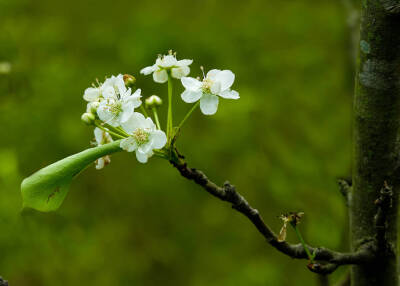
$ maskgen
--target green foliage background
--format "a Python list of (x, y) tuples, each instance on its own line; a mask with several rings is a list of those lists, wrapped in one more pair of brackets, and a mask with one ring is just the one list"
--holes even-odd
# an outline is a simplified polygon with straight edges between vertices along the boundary
[[(13, 286), (126, 285), (317, 285), (317, 277), (306, 269), (306, 261), (295, 261), (273, 250), (246, 219), (183, 178), (166, 162), (157, 158), (144, 165), (138, 163), (133, 154), (121, 153), (113, 155), (111, 165), (100, 171), (90, 167), (74, 181), (70, 192), (60, 210), (50, 214), (33, 213), (21, 217), (20, 184), (23, 178), (48, 164), (88, 147), (93, 132), (79, 120), (85, 108), (81, 95), (94, 79), (119, 73), (130, 73), (136, 76), (144, 95), (157, 94), (165, 98), (167, 87), (137, 73), (142, 67), (152, 64), (159, 53), (176, 50), (179, 58), (194, 58), (191, 76), (201, 75), (199, 67), (229, 69), (236, 73), (234, 88), (242, 95), (239, 101), (222, 101), (216, 116), (207, 117), (197, 112), (184, 127), (179, 145), (191, 165), (206, 171), (210, 178), (220, 183), (229, 178), (277, 232), (282, 225), (277, 216), (286, 211), (301, 210), (306, 213), (301, 227), (307, 242), (346, 251), (347, 234), (346, 209), (335, 182), (336, 177), (350, 174), (352, 62), (349, 58), (350, 38), (345, 9), (339, 1), (284, 1), (260, 0), (238, 1), (117, 1), (100, 1), (0, 0), (0, 61), (10, 62), (13, 70), (7, 75), (0, 75), (0, 162), (0, 274), (8, 279)], [(174, 118), (181, 118), (190, 107), (179, 99), (182, 86), (176, 81)], [(346, 270), (342, 269), (331, 278), (336, 281)], [(289, 232), (288, 241), (297, 242), (293, 232)]]

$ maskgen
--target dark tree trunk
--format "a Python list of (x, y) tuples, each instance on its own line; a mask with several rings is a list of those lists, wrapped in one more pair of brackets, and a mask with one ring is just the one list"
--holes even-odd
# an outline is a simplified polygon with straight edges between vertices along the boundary
[(364, 243), (378, 237), (374, 216), (377, 212), (377, 206), (373, 203), (380, 195), (380, 191), (386, 181), (389, 186), (393, 188), (392, 206), (387, 210), (385, 239), (384, 246), (377, 249), (378, 255), (373, 263), (362, 265), (352, 266), (352, 286), (373, 286), (398, 285), (397, 262), (396, 255), (397, 251), (397, 210), (399, 185), (396, 179), (395, 171), (398, 167), (399, 157), (399, 150), (398, 143), (400, 120), (400, 0), (363, 0), (362, 5), (359, 56), (357, 64), (357, 69), (354, 108), (353, 188), (350, 198), (350, 215), (352, 242), (352, 247), (355, 251)]

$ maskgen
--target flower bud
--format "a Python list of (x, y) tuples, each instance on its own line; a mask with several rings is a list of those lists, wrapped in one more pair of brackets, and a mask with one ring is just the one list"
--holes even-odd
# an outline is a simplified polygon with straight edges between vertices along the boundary
[(81, 120), (86, 123), (86, 124), (91, 125), (93, 124), (95, 119), (95, 115), (92, 113), (91, 113), (85, 112), (87, 113), (83, 113), (81, 117)]
[(156, 95), (153, 95), (149, 97), (145, 100), (146, 107), (151, 108), (155, 107), (160, 106), (162, 105), (162, 101), (161, 98)]
[(126, 87), (131, 87), (135, 84), (136, 80), (137, 79), (133, 76), (128, 74), (124, 74), (123, 77), (124, 82)]

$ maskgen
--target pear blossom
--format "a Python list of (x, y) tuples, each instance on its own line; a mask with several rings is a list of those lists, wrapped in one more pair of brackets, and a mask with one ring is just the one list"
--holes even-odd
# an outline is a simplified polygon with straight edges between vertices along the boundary
[(193, 60), (186, 59), (182, 60), (177, 60), (175, 54), (174, 56), (171, 51), (170, 54), (159, 57), (154, 65), (143, 68), (139, 73), (146, 75), (153, 74), (153, 78), (155, 82), (160, 83), (165, 83), (168, 79), (168, 71), (170, 71), (171, 76), (177, 79), (181, 78), (188, 75), (190, 71), (189, 65), (192, 64)]
[[(104, 131), (101, 129), (97, 127), (94, 129), (95, 141), (95, 145), (98, 146), (106, 144), (112, 142), (113, 140), (109, 133)], [(96, 160), (96, 169), (102, 169), (104, 166), (108, 165), (111, 161), (110, 156), (108, 155), (105, 156), (100, 158)]]
[(142, 163), (146, 163), (153, 154), (153, 149), (160, 149), (164, 147), (167, 141), (166, 134), (162, 131), (157, 129), (151, 118), (147, 117), (146, 119), (141, 113), (134, 112), (128, 120), (122, 123), (122, 127), (130, 136), (127, 138), (121, 140), (120, 147), (125, 150), (129, 152), (135, 151), (136, 153), (137, 160)]
[(127, 90), (125, 82), (128, 77), (133, 77), (129, 75), (118, 74), (117, 76), (112, 76), (106, 79), (103, 84), (97, 83), (100, 85), (87, 88), (84, 92), (83, 98), (89, 102), (96, 102), (100, 101), (104, 98), (112, 97), (119, 93), (123, 93)]
[(239, 99), (239, 92), (230, 89), (234, 81), (235, 76), (231, 70), (223, 70), (213, 69), (208, 72), (205, 78), (201, 81), (191, 77), (182, 77), (181, 81), (186, 90), (181, 94), (181, 98), (187, 103), (192, 103), (200, 100), (200, 108), (203, 114), (208, 115), (212, 115), (216, 113), (218, 106), (219, 100), (218, 96), (227, 99)]
[(123, 122), (127, 120), (133, 113), (135, 108), (139, 107), (141, 104), (141, 90), (137, 89), (132, 95), (130, 88), (126, 89), (123, 77), (120, 73), (117, 77), (113, 76), (109, 78), (101, 85), (100, 89), (103, 99), (101, 100), (97, 109), (97, 113), (100, 119), (101, 120), (115, 127), (119, 126)]

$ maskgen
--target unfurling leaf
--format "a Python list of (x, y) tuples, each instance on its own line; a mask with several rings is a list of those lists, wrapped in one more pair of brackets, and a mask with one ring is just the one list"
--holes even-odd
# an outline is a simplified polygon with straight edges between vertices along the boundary
[(278, 238), (278, 242), (282, 242), (286, 240), (287, 228), (287, 221), (285, 221), (279, 233)]
[(21, 188), (23, 203), (23, 208), (31, 208), (40, 211), (47, 212), (57, 210), (63, 201), (68, 192), (71, 181), (77, 175), (90, 164), (99, 158), (104, 156), (121, 150), (120, 147), (120, 141), (116, 141), (111, 143), (91, 148), (70, 156), (52, 164), (40, 170), (22, 181)]

